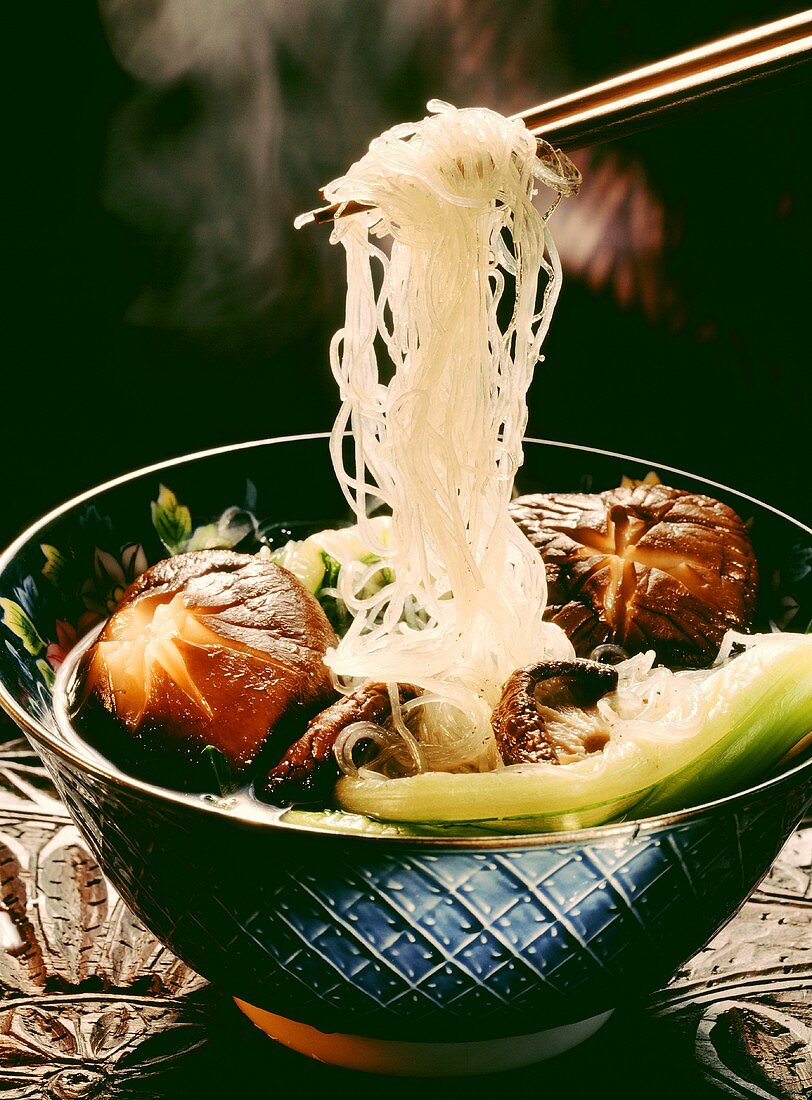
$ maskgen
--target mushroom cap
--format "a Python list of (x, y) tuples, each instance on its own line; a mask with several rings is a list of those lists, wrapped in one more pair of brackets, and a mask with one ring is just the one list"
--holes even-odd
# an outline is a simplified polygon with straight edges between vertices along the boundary
[[(79, 664), (77, 726), (115, 760), (153, 778), (167, 776), (167, 754), (191, 765), (207, 745), (217, 748), (235, 773), (243, 772), (284, 718), (285, 729), (299, 727), (336, 696), (323, 658), (328, 647), (337, 644), (336, 636), (318, 602), (288, 570), (256, 557), (217, 549), (182, 554), (159, 562), (139, 577), (125, 593), (119, 606)], [(183, 767), (169, 768), (176, 784)]]
[(545, 560), (548, 582), (548, 607), (545, 617), (565, 630), (579, 656), (588, 656), (597, 645), (610, 642), (621, 646), (630, 654), (654, 648), (660, 661), (671, 666), (703, 666), (713, 661), (727, 629), (748, 630), (754, 613), (758, 580), (757, 562), (745, 524), (731, 508), (715, 499), (657, 484), (641, 484), (635, 487), (619, 487), (597, 494), (536, 494), (517, 498), (510, 507), (513, 518)]

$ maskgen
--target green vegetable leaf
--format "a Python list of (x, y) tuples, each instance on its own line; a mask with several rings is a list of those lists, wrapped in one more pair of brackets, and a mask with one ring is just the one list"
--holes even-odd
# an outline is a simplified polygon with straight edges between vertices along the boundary
[(339, 637), (347, 631), (351, 623), (352, 619), (343, 601), (330, 594), (323, 593), (324, 589), (335, 589), (341, 568), (340, 563), (324, 550), (321, 554), (325, 569), (323, 578), (316, 595), (328, 619)]
[(218, 524), (212, 523), (196, 528), (184, 548), (189, 551), (217, 549), (230, 549), (234, 544), (220, 532)]
[(252, 514), (232, 505), (225, 510), (216, 522), (197, 527), (185, 545), (185, 550), (219, 549), (223, 548), (230, 549), (236, 546), (256, 530), (257, 523)]
[(224, 753), (213, 745), (208, 745), (201, 751), (201, 758), (210, 765), (214, 779), (215, 790), (222, 797), (232, 794), (238, 789), (239, 783), (238, 777)]
[(191, 513), (187, 507), (179, 503), (174, 492), (160, 484), (158, 500), (151, 503), (151, 514), (153, 526), (162, 542), (170, 554), (177, 554), (183, 551), (192, 531)]
[(61, 588), (65, 572), (68, 566), (68, 560), (60, 550), (50, 544), (41, 544), (40, 548), (46, 560), (41, 572), (57, 589)]
[(0, 606), (3, 612), (2, 623), (16, 636), (22, 641), (25, 648), (32, 656), (38, 656), (47, 646), (37, 631), (32, 621), (20, 605), (6, 598), (0, 598)]
[(322, 551), (322, 558), (325, 568), (324, 576), (320, 587), (335, 587), (341, 567), (338, 561), (325, 551)]
[[(374, 574), (368, 587), (373, 586), (375, 591), (394, 581), (394, 574), (392, 569), (387, 566), (382, 566), (380, 570)], [(373, 553), (369, 553), (360, 558), (362, 564), (371, 565), (381, 561), (381, 557)]]

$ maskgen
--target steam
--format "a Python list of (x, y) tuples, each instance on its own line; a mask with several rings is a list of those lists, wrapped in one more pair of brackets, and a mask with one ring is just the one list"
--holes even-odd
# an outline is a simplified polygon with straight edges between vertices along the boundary
[[(389, 118), (368, 84), (387, 82), (431, 7), (427, 0), (372, 7), (353, 0), (284, 2), (277, 0), (157, 0), (101, 0), (101, 11), (111, 48), (120, 65), (139, 85), (112, 122), (104, 196), (108, 209), (152, 243), (162, 261), (154, 278), (130, 306), (130, 321), (194, 331), (255, 319), (261, 326), (272, 312), (275, 325), (304, 328), (324, 302), (322, 291), (341, 282), (324, 234), (303, 241), (292, 229), (294, 214), (318, 201), (318, 189), (354, 151), (361, 152), (369, 135)], [(324, 273), (318, 296), (311, 293), (319, 272)]]
[[(512, 16), (509, 6), (476, 0), (460, 5), (440, 5), (423, 0), (100, 0), (102, 19), (115, 59), (137, 84), (111, 122), (105, 186), (105, 206), (146, 244), (156, 263), (128, 309), (130, 322), (201, 334), (246, 327), (267, 349), (323, 323), (326, 332), (335, 325), (343, 298), (343, 274), (324, 233), (296, 234), (291, 227), (294, 215), (318, 203), (318, 189), (364, 152), (371, 136), (403, 118), (420, 116), (430, 95), (509, 112), (561, 89), (560, 83), (539, 84), (537, 50), (549, 37), (546, 15)], [(546, 55), (544, 80), (556, 82)]]

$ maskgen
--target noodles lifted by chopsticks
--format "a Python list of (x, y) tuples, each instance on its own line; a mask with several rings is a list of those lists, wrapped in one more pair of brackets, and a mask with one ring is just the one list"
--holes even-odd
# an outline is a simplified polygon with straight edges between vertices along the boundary
[[(526, 395), (560, 288), (561, 269), (545, 217), (532, 203), (539, 181), (560, 193), (572, 193), (574, 168), (563, 158), (537, 156), (536, 140), (521, 124), (484, 109), (459, 110), (435, 101), (421, 123), (397, 126), (373, 141), (367, 154), (324, 190), (329, 202), (356, 200), (373, 208), (336, 221), (332, 237), (346, 248), (348, 276), (345, 324), (332, 341), (331, 362), (343, 402), (330, 442), (335, 470), (369, 547), (382, 561), (341, 571), (342, 596), (355, 619), (328, 662), (337, 678), (348, 684), (367, 679), (416, 685), (424, 690), (416, 736), (419, 768), (461, 770), (493, 768), (496, 757), (489, 717), (503, 683), (516, 667), (544, 657), (572, 655), (572, 646), (560, 630), (542, 621), (546, 600), (545, 565), (509, 516), (508, 508), (527, 418)], [(393, 513), (388, 537), (384, 543), (366, 515), (379, 501)], [(355, 452), (345, 464), (344, 435), (351, 430)], [(389, 256), (377, 241), (392, 239)], [(387, 583), (368, 585), (375, 573)]]

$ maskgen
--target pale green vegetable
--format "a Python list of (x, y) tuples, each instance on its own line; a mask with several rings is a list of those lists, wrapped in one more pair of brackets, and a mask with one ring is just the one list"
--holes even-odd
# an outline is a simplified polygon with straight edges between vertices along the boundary
[[(362, 539), (357, 526), (322, 530), (301, 541), (292, 540), (270, 553), (270, 560), (289, 570), (319, 601), (339, 636), (343, 635), (353, 620), (344, 600), (353, 596), (365, 599), (392, 581), (391, 571), (385, 565), (373, 572), (356, 592), (351, 583), (348, 592), (342, 585), (341, 571), (350, 565), (373, 565), (381, 560)], [(389, 540), (390, 516), (379, 516), (369, 521), (374, 537), (385, 547)]]
[(313, 829), (328, 829), (345, 833), (392, 837), (453, 836), (480, 836), (494, 833), (492, 829), (478, 824), (410, 824), (379, 821), (362, 815), (346, 813), (339, 810), (310, 810), (292, 807), (282, 813), (279, 820), (285, 823)]
[(503, 831), (521, 832), (586, 827), (622, 818), (640, 817), (697, 804), (742, 789), (767, 776), (812, 731), (812, 638), (802, 635), (760, 635), (744, 653), (702, 677), (694, 673), (674, 674), (690, 685), (697, 711), (691, 722), (619, 722), (606, 749), (568, 765), (515, 765), (490, 772), (457, 774), (426, 772), (408, 778), (384, 779), (363, 772), (360, 778), (342, 778), (336, 786), (336, 802), (342, 810), (392, 822), (427, 823), (475, 823)]
[[(308, 590), (315, 594), (327, 580), (325, 574), (329, 563), (337, 564), (339, 568), (351, 562), (372, 562), (377, 560), (360, 536), (357, 525), (344, 528), (328, 529), (317, 532), (302, 541), (292, 540), (270, 553), (270, 560), (286, 568), (297, 577)], [(369, 520), (376, 537), (386, 544), (391, 520), (387, 515)]]
[(799, 751), (812, 729), (812, 637), (796, 635), (775, 635), (774, 639), (743, 654), (712, 675), (706, 687), (712, 701), (707, 720), (707, 732), (703, 730), (690, 761), (656, 785), (635, 810), (636, 816), (656, 814), (691, 804), (698, 804), (747, 787), (765, 777), (788, 757), (800, 757)]
[(280, 817), (280, 822), (319, 829), (327, 827), (345, 832), (388, 836), (413, 835), (413, 828), (407, 825), (400, 825), (381, 822), (356, 814), (350, 814), (334, 810), (311, 810), (292, 808), (284, 811)]
[(301, 541), (290, 541), (271, 553), (270, 560), (291, 572), (311, 593), (315, 594), (321, 586), (325, 574), (326, 566), (323, 553), (312, 537)]

